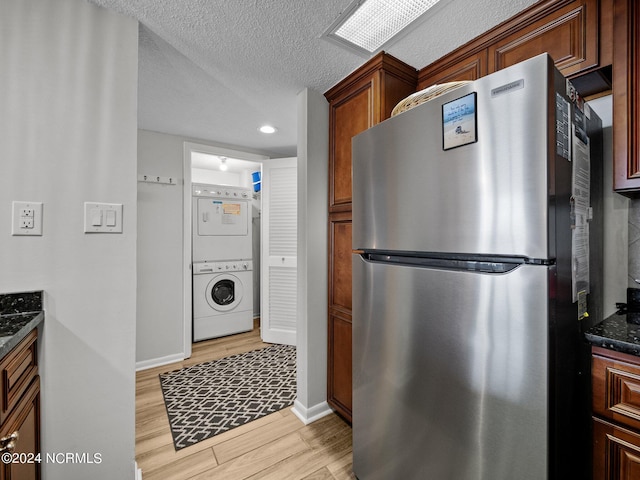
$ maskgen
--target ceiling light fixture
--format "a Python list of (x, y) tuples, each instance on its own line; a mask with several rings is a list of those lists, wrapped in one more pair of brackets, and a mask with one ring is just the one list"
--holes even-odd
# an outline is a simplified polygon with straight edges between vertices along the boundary
[(414, 22), (438, 2), (440, 0), (354, 0), (330, 27), (324, 32), (323, 37), (341, 44), (368, 56), (379, 51), (402, 31), (406, 31), (407, 27)]
[(259, 131), (263, 133), (270, 134), (274, 133), (278, 130), (274, 127), (269, 125), (264, 125), (260, 127), (259, 126)]
[(228, 166), (226, 162), (226, 157), (220, 157), (221, 164), (220, 165), (220, 170), (222, 171), (226, 171), (228, 170)]

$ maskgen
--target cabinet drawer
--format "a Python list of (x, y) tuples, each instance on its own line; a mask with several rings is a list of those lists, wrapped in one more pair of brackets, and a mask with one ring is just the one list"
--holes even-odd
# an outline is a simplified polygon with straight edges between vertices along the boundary
[(612, 424), (593, 418), (593, 480), (609, 480), (636, 479), (640, 478), (640, 435)]
[(640, 360), (628, 355), (611, 353), (606, 356), (593, 355), (592, 362), (593, 408), (594, 414), (617, 422), (625, 426), (640, 430)]
[(37, 350), (36, 346), (37, 330), (33, 330), (0, 362), (1, 386), (2, 393), (0, 401), (0, 423), (4, 423), (5, 419), (11, 412), (29, 386), (32, 380), (37, 374), (38, 370), (37, 365)]
[[(28, 459), (40, 453), (40, 393), (39, 376), (36, 376), (30, 384), (23, 395), (19, 404), (6, 419), (0, 430), (0, 438), (6, 439), (7, 437), (14, 436), (12, 448), (8, 450), (14, 454), (21, 455)], [(8, 463), (0, 462), (0, 480), (37, 480), (41, 479), (40, 462), (35, 462), (22, 462)]]

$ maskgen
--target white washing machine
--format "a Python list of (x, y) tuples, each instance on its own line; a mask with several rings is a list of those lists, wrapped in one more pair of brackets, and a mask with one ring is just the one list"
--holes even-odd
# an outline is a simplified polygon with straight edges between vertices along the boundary
[(236, 261), (202, 262), (193, 264), (193, 341), (198, 341), (253, 330), (253, 276), (251, 260), (234, 260)]
[(193, 184), (192, 189), (192, 229), (192, 262), (224, 261), (232, 259), (247, 259), (252, 257), (252, 219), (251, 204), (252, 194), (250, 189), (219, 185)]

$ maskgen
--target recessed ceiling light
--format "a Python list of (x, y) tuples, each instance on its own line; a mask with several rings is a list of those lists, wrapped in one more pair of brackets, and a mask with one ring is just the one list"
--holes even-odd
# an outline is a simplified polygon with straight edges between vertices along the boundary
[(440, 0), (354, 0), (345, 11), (341, 13), (337, 20), (324, 32), (323, 37), (349, 47), (361, 53), (371, 54), (378, 51), (394, 37), (420, 17), (429, 9), (435, 5)]
[(259, 126), (259, 131), (263, 133), (270, 134), (274, 133), (278, 130), (274, 127), (269, 125), (264, 125), (260, 127)]

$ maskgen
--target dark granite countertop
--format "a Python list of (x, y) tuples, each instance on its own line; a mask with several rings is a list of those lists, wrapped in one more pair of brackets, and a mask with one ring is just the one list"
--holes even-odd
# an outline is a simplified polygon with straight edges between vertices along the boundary
[(42, 309), (42, 291), (16, 293), (0, 294), (0, 360), (8, 353), (35, 328), (44, 320), (44, 313)]
[(586, 339), (593, 345), (624, 353), (640, 356), (640, 313), (617, 313), (610, 316), (585, 332)]
[(34, 312), (5, 315), (0, 315), (0, 360), (26, 337), (28, 333), (38, 326), (44, 319), (44, 311)]

